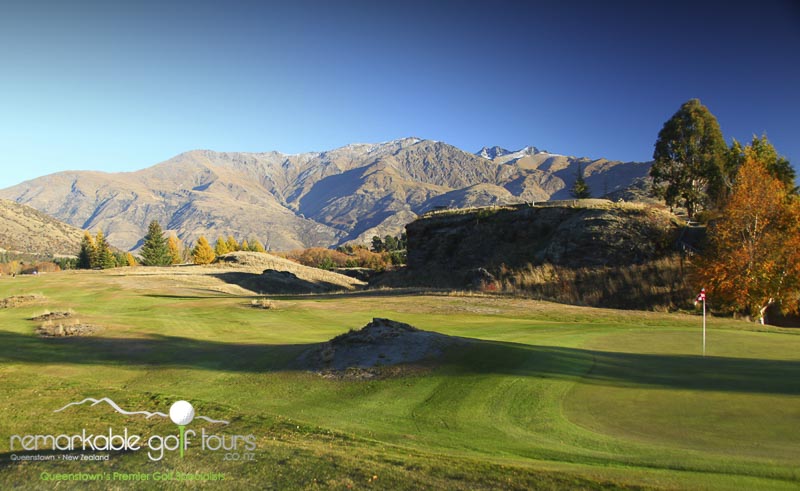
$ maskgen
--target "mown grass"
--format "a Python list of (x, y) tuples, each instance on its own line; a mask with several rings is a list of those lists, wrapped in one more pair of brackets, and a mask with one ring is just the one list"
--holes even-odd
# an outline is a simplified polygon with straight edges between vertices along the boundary
[[(48, 297), (44, 304), (0, 310), (0, 488), (51, 488), (55, 483), (40, 480), (41, 472), (157, 471), (225, 472), (227, 489), (591, 489), (625, 487), (703, 489), (796, 489), (800, 484), (796, 465), (800, 444), (800, 338), (794, 330), (768, 329), (732, 320), (711, 319), (706, 357), (701, 357), (700, 320), (697, 316), (583, 308), (519, 299), (485, 296), (355, 294), (278, 298), (272, 310), (252, 309), (250, 299), (210, 293), (168, 277), (132, 278), (100, 272), (43, 275), (0, 280), (0, 297), (37, 292)], [(176, 432), (171, 422), (119, 415), (103, 405), (54, 410), (85, 397), (110, 397), (124, 408), (166, 412), (176, 399), (191, 400), (200, 414), (232, 420), (228, 427), (191, 423), (216, 433), (257, 435), (256, 462), (225, 461), (221, 454), (190, 449), (183, 461), (174, 453), (151, 463), (143, 452), (115, 455), (105, 463), (11, 463), (8, 435), (117, 428), (148, 434)], [(296, 368), (294, 358), (311, 345), (367, 323), (373, 317), (387, 317), (425, 329), (481, 340), (446, 356), (434, 369), (408, 377), (366, 381), (328, 380)], [(106, 327), (101, 336), (69, 339), (39, 339), (29, 318), (45, 309), (78, 311), (85, 321)], [(135, 483), (136, 488), (218, 487), (211, 483)], [(128, 489), (133, 484), (118, 481), (86, 484), (87, 489)]]

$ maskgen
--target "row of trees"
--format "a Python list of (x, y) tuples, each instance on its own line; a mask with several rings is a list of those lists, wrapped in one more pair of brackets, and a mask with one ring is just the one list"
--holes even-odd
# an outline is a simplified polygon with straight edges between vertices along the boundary
[[(219, 236), (213, 248), (204, 236), (200, 236), (193, 248), (186, 248), (175, 235), (166, 236), (158, 221), (153, 220), (150, 224), (140, 252), (140, 264), (147, 266), (165, 266), (190, 262), (197, 264), (209, 264), (222, 255), (236, 251), (266, 252), (262, 243), (256, 239), (238, 241), (232, 236), (225, 238)], [(385, 269), (388, 265), (405, 264), (406, 239), (404, 234), (398, 237), (388, 235), (382, 239), (376, 236), (372, 241), (373, 251), (359, 246), (344, 246), (336, 250), (313, 248), (294, 251), (284, 255), (302, 264), (325, 269), (331, 269), (335, 267), (362, 267), (379, 270)], [(133, 266), (138, 263), (131, 253), (113, 252), (102, 232), (99, 230), (95, 238), (85, 233), (75, 267), (86, 269), (103, 269), (122, 266)]]
[(129, 252), (113, 251), (101, 230), (93, 237), (87, 231), (82, 240), (77, 260), (65, 259), (61, 269), (105, 269), (124, 266), (134, 266), (140, 263), (146, 266), (165, 266), (193, 262), (197, 264), (208, 264), (221, 255), (234, 251), (243, 251), (266, 252), (260, 241), (254, 239), (250, 245), (246, 239), (239, 243), (231, 235), (226, 239), (218, 238), (216, 246), (212, 248), (205, 237), (200, 237), (194, 247), (187, 249), (175, 235), (166, 236), (157, 220), (149, 224), (148, 231), (143, 240), (139, 261)]
[(262, 243), (255, 238), (250, 244), (245, 238), (240, 244), (232, 235), (225, 239), (219, 236), (213, 249), (204, 235), (199, 237), (194, 247), (190, 249), (184, 248), (177, 237), (173, 236), (165, 237), (158, 221), (153, 221), (149, 226), (147, 235), (145, 236), (141, 252), (142, 264), (150, 266), (163, 266), (188, 262), (192, 262), (196, 264), (209, 264), (217, 257), (231, 252), (240, 251), (266, 252)]
[(706, 288), (716, 307), (725, 311), (752, 316), (765, 323), (767, 308), (777, 304), (783, 312), (800, 312), (800, 199), (795, 182), (795, 173), (788, 160), (780, 155), (765, 136), (754, 137), (749, 144), (743, 145), (734, 139), (730, 148), (726, 145), (717, 121), (711, 112), (695, 98), (684, 104), (664, 125), (655, 144), (654, 163), (650, 171), (654, 193), (664, 199), (668, 206), (684, 206), (690, 219), (703, 210), (708, 220), (708, 242), (699, 258), (695, 261), (697, 281)]
[(112, 251), (102, 231), (98, 231), (94, 238), (86, 231), (83, 237), (75, 266), (80, 269), (106, 269), (124, 266), (133, 266), (137, 264), (131, 253), (125, 253), (117, 251)]

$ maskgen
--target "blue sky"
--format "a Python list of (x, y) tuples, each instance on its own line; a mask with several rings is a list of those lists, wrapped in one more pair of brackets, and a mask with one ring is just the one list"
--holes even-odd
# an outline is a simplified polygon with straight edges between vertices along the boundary
[(3, 2), (0, 18), (0, 189), (40, 175), (67, 169), (134, 170), (158, 163), (184, 151), (201, 148), (223, 151), (281, 151), (289, 153), (330, 149), (353, 142), (373, 142), (413, 136), (442, 140), (472, 152), (492, 144), (514, 149), (528, 145), (573, 155), (628, 160), (650, 160), (658, 130), (686, 99), (699, 98), (717, 117), (728, 141), (766, 132), (776, 148), (796, 166), (800, 161), (800, 7), (796, 1), (726, 2), (594, 2), (304, 1), (282, 2), (116, 2), (112, 1), (40, 2)]

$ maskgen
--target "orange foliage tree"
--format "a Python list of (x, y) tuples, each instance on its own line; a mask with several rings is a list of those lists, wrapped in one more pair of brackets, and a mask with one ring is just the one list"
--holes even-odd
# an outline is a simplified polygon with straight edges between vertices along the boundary
[(766, 309), (773, 304), (778, 304), (783, 312), (797, 312), (800, 305), (800, 204), (781, 181), (770, 175), (764, 162), (746, 149), (745, 161), (737, 173), (735, 185), (718, 221), (709, 228), (709, 245), (698, 263), (698, 280), (709, 290), (709, 299), (724, 310), (758, 317), (764, 324)]

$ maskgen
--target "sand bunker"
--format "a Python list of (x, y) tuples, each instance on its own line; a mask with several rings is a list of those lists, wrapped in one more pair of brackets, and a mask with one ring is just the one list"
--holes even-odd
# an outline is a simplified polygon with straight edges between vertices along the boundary
[[(374, 378), (380, 376), (394, 376), (416, 371), (422, 363), (430, 363), (443, 355), (448, 347), (469, 342), (464, 339), (418, 329), (410, 325), (386, 319), (375, 318), (360, 330), (352, 330), (336, 337), (320, 346), (301, 355), (300, 361), (303, 365), (325, 377), (336, 378)], [(397, 365), (406, 365), (405, 369), (398, 369)]]

